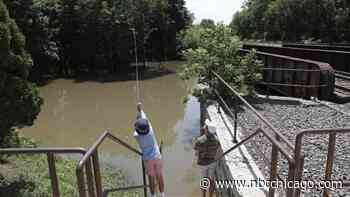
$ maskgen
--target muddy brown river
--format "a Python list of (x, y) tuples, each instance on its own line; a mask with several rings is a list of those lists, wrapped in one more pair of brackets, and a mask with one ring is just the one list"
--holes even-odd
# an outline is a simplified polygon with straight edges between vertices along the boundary
[[(137, 148), (136, 142), (132, 136), (133, 130), (133, 124), (136, 114), (136, 100), (135, 81), (131, 79), (115, 80), (108, 82), (93, 80), (79, 80), (81, 81), (62, 79), (55, 80), (40, 88), (41, 95), (45, 101), (40, 114), (32, 127), (22, 129), (23, 136), (32, 137), (43, 147), (83, 147), (88, 148), (106, 130)], [(199, 171), (196, 166), (194, 154), (191, 144), (191, 139), (199, 133), (199, 104), (196, 99), (188, 95), (188, 88), (192, 87), (194, 83), (184, 83), (176, 73), (177, 63), (167, 63), (166, 68), (172, 71), (146, 77), (141, 83), (141, 95), (145, 111), (149, 117), (155, 130), (158, 139), (164, 141), (163, 154), (165, 168), (166, 194), (171, 197), (186, 197), (199, 196)], [(100, 148), (101, 162), (114, 166), (123, 170), (136, 185), (141, 183), (140, 159), (122, 146), (110, 143), (106, 143)], [(188, 98), (186, 103), (183, 102), (186, 97)]]

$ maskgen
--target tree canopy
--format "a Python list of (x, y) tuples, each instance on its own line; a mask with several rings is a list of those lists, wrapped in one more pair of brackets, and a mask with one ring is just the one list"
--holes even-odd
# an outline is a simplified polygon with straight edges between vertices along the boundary
[(179, 41), (176, 34), (192, 23), (192, 18), (185, 6), (184, 0), (80, 0), (4, 0), (9, 7), (10, 15), (18, 21), (19, 26), (27, 38), (27, 50), (33, 57), (36, 71), (41, 75), (48, 73), (58, 73), (64, 75), (70, 75), (85, 71), (107, 70), (111, 72), (116, 72), (125, 69), (133, 57), (133, 40), (131, 29), (135, 27), (137, 34), (137, 40), (140, 59), (157, 60), (176, 58), (178, 54)]
[[(185, 48), (184, 55), (188, 62), (185, 66), (183, 71), (181, 74), (182, 78), (186, 80), (192, 77), (199, 77), (199, 82), (214, 85), (215, 80), (213, 80), (211, 71), (215, 71), (226, 81), (237, 90), (246, 95), (253, 93), (255, 82), (262, 79), (261, 71), (262, 65), (258, 60), (254, 50), (245, 56), (240, 53), (240, 46), (241, 44), (239, 38), (235, 36), (231, 29), (225, 25), (219, 24), (210, 29), (199, 25), (194, 26), (185, 31), (183, 40)], [(227, 89), (223, 90), (222, 86), (217, 86), (218, 90), (224, 93), (228, 93)]]
[(231, 26), (243, 39), (255, 39), (278, 40), (294, 42), (307, 41), (305, 40), (320, 42), (350, 42), (350, 2), (346, 0), (335, 0), (331, 1), (327, 0), (247, 0), (244, 5), (242, 10), (234, 15)]
[(40, 105), (42, 104), (42, 100), (38, 95), (38, 91), (36, 87), (27, 80), (31, 68), (33, 64), (31, 57), (25, 50), (25, 38), (19, 29), (15, 21), (11, 18), (9, 16), (7, 8), (2, 0), (0, 0), (0, 112), (0, 147), (6, 147), (13, 143), (9, 139), (11, 136), (13, 127), (19, 127), (33, 124), (33, 122), (40, 110)]

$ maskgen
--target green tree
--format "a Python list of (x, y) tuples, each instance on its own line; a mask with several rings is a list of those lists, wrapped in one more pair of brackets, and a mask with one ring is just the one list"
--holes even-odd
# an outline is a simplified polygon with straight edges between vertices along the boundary
[(335, 0), (333, 1), (325, 0), (248, 0), (241, 11), (235, 14), (230, 26), (243, 38), (252, 39), (256, 39), (279, 40), (293, 42), (307, 41), (326, 42), (350, 42), (349, 18), (350, 8), (349, 2), (345, 0)]
[(0, 112), (1, 110), (0, 119), (0, 147), (6, 147), (12, 145), (10, 140), (13, 133), (13, 128), (32, 124), (40, 110), (40, 105), (42, 104), (42, 100), (38, 95), (38, 91), (36, 87), (27, 80), (30, 68), (33, 64), (31, 57), (25, 50), (25, 38), (17, 26), (16, 22), (9, 17), (8, 11), (6, 6), (2, 0), (0, 0)]
[[(184, 55), (188, 62), (185, 66), (181, 75), (185, 80), (195, 76), (199, 76), (199, 83), (213, 83), (211, 71), (215, 71), (226, 81), (233, 87), (245, 95), (251, 94), (254, 88), (255, 82), (262, 78), (261, 72), (260, 72), (262, 65), (257, 59), (255, 52), (252, 52), (246, 56), (242, 56), (240, 52), (240, 40), (235, 36), (230, 28), (222, 24), (218, 24), (214, 29), (205, 28), (201, 31), (195, 31), (199, 33), (200, 39), (197, 40), (200, 42), (192, 46), (198, 46), (195, 48), (190, 48), (184, 51)], [(219, 86), (216, 87), (220, 90), (224, 90)]]
[(202, 19), (200, 23), (200, 27), (201, 26), (205, 28), (215, 28), (215, 24), (214, 20), (210, 19)]
[[(14, 19), (26, 38), (26, 49), (31, 55), (33, 59), (35, 64), (32, 72), (37, 71), (39, 75), (47, 74), (50, 73), (50, 70), (55, 69), (52, 65), (59, 60), (58, 53), (58, 49), (56, 43), (53, 39), (53, 33), (50, 29), (49, 26), (51, 22), (49, 18), (45, 16), (43, 7), (47, 6), (44, 1), (38, 0), (6, 0), (4, 1), (8, 8), (10, 15), (10, 17)], [(55, 3), (51, 0), (51, 4)], [(51, 10), (50, 13), (54, 13)]]

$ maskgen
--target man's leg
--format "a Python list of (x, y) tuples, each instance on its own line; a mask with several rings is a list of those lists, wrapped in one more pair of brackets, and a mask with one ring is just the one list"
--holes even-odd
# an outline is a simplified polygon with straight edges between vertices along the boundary
[(149, 181), (149, 184), (150, 190), (152, 197), (155, 196), (156, 179), (156, 175), (155, 170), (154, 161), (152, 160), (147, 160), (146, 163), (146, 169)]
[(201, 189), (202, 191), (202, 197), (206, 197), (206, 190), (205, 189)]
[(210, 164), (208, 168), (208, 174), (210, 182), (209, 193), (209, 197), (213, 197), (213, 196), (215, 189), (215, 181), (214, 183), (215, 177), (215, 175), (216, 165), (217, 167), (216, 163), (212, 163), (214, 164)]
[(215, 189), (215, 185), (213, 184), (215, 184), (213, 179), (211, 178), (210, 177), (210, 182), (209, 193), (209, 197), (213, 197), (213, 196)]
[(161, 197), (165, 196), (164, 195), (165, 188), (163, 172), (163, 161), (161, 159), (157, 159), (155, 162), (156, 166), (155, 164), (156, 169), (155, 169), (157, 176), (158, 185), (160, 194), (161, 194)]
[(148, 176), (149, 180), (150, 192), (153, 197), (155, 194), (155, 177), (153, 176)]
[[(208, 173), (208, 166), (200, 166), (201, 174), (201, 180), (199, 181), (203, 181), (203, 179), (207, 178), (209, 174)], [(206, 194), (208, 189), (205, 189), (201, 188), (202, 194), (203, 197), (206, 197)]]

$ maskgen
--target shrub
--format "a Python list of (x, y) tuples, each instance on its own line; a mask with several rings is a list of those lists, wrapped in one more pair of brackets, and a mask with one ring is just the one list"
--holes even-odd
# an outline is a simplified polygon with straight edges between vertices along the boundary
[[(201, 29), (197, 26), (193, 27), (195, 30), (188, 29), (186, 34), (185, 32), (184, 41), (185, 43), (189, 43), (190, 48), (183, 51), (188, 63), (185, 66), (180, 76), (185, 80), (186, 80), (195, 76), (198, 77), (200, 83), (213, 85), (222, 91), (226, 88), (220, 88), (213, 77), (211, 71), (217, 72), (220, 76), (234, 88), (244, 95), (249, 95), (253, 93), (255, 82), (262, 79), (261, 70), (262, 64), (257, 58), (255, 51), (253, 51), (243, 57), (240, 52), (240, 40), (232, 32), (230, 28), (222, 24), (220, 24), (212, 28), (205, 28)], [(193, 35), (195, 31), (198, 35)]]

